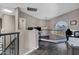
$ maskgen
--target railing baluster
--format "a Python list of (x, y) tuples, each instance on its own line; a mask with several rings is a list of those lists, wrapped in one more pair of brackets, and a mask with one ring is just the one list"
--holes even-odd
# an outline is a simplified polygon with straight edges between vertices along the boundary
[[(0, 36), (2, 40), (2, 51), (4, 51), (4, 41), (3, 36)], [(3, 54), (3, 53), (2, 52), (2, 54)]]
[(15, 45), (16, 39), (14, 42), (14, 55), (16, 55)]
[[(10, 56), (12, 54), (13, 55), (17, 55), (15, 54), (19, 55), (19, 32), (14, 32), (16, 33), (8, 33), (0, 34), (1, 37), (3, 37), (3, 46), (2, 47), (3, 51), (4, 52), (0, 53), (5, 55), (9, 53), (10, 51)], [(9, 45), (6, 40), (8, 39), (5, 37), (10, 36), (9, 38), (10, 42)], [(14, 37), (11, 36), (14, 35)], [(16, 37), (16, 35), (17, 35), (17, 36)], [(9, 41), (8, 40), (8, 42), (9, 42)]]
[[(10, 36), (10, 44), (11, 42), (11, 34)], [(11, 53), (11, 45), (10, 47), (10, 55)]]
[[(16, 56), (16, 39), (14, 42), (14, 53)], [(14, 34), (14, 38), (16, 38), (16, 34)]]
[(13, 53), (13, 42), (12, 44), (12, 55)]
[[(5, 49), (6, 47), (6, 34), (4, 37), (4, 51)], [(4, 55), (6, 55), (6, 51), (5, 50), (4, 52)]]
[(17, 51), (17, 55), (19, 55), (19, 32), (17, 35), (17, 47), (18, 45)]

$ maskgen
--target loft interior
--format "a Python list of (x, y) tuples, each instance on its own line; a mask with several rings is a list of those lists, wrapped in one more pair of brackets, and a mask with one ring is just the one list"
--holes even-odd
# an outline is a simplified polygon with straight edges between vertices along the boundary
[(0, 54), (3, 55), (74, 55), (79, 54), (79, 39), (78, 41), (79, 37), (79, 3), (0, 3)]

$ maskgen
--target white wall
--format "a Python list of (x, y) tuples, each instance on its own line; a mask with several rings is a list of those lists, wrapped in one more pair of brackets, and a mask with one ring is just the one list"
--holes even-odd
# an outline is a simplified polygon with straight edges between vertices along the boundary
[(21, 11), (20, 10), (19, 18), (25, 18), (26, 20), (26, 27), (34, 27), (38, 26), (42, 27), (46, 26), (46, 21), (45, 20), (41, 20), (32, 16), (25, 13)]
[(2, 24), (2, 19), (0, 19), (0, 32), (1, 34)]
[[(48, 29), (54, 29), (56, 25), (57, 22), (61, 21), (65, 21), (68, 25), (69, 28), (74, 31), (79, 30), (79, 9), (77, 9), (75, 10), (70, 12), (59, 16), (51, 19), (48, 21)], [(71, 25), (70, 22), (71, 21), (73, 20), (76, 20), (77, 22), (77, 24), (75, 25)]]
[(29, 41), (28, 39), (29, 44), (29, 48), (30, 50), (35, 49), (39, 47), (38, 44), (38, 39), (39, 41), (38, 37), (39, 39), (38, 34), (38, 30), (34, 29), (35, 30), (29, 31), (28, 36)]
[[(20, 41), (19, 39), (20, 45), (19, 43), (20, 47), (19, 46), (20, 51), (19, 49), (20, 54), (23, 54), (36, 49), (37, 47), (38, 49), (38, 31), (34, 30), (36, 31), (31, 31), (26, 29), (29, 27), (34, 27), (39, 26), (43, 27), (46, 26), (46, 22), (43, 20), (38, 19), (31, 16), (19, 10), (21, 9), (17, 8), (16, 8), (15, 12), (16, 10), (15, 16), (15, 20), (16, 26), (15, 24), (16, 31), (19, 31), (20, 33)], [(17, 29), (19, 28), (19, 24), (18, 26), (20, 19), (22, 19), (22, 18), (27, 21), (26, 22), (25, 25), (26, 23), (26, 28), (22, 29)]]
[(2, 20), (2, 28), (1, 32), (4, 33), (14, 32), (15, 30), (15, 20), (14, 16), (8, 15), (3, 15)]
[[(72, 11), (59, 16), (51, 19), (48, 21), (48, 26), (47, 24), (48, 29), (55, 30), (55, 28), (56, 24), (60, 21), (65, 21), (67, 23), (68, 27), (69, 28), (73, 31), (79, 31), (79, 9), (74, 10)], [(75, 25), (71, 25), (70, 22), (74, 20), (78, 21), (77, 22), (77, 24)], [(65, 36), (65, 32), (61, 31), (61, 32), (56, 31), (58, 32), (57, 35), (59, 32), (60, 37), (61, 35), (64, 36)], [(51, 32), (53, 35), (54, 33), (53, 32), (55, 31)]]

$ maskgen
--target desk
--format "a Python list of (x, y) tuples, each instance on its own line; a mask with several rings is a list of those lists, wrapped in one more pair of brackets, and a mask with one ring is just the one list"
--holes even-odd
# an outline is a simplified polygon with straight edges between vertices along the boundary
[(74, 55), (79, 55), (79, 37), (70, 36), (68, 41), (67, 44), (68, 51), (69, 53), (71, 49), (71, 54)]

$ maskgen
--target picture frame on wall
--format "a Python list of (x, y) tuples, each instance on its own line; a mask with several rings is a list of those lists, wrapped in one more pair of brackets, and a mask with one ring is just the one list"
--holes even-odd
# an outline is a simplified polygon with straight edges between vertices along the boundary
[(70, 20), (70, 25), (77, 25), (77, 20), (72, 20), (71, 22)]

